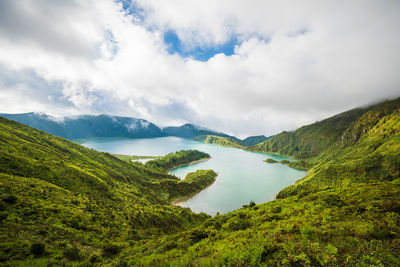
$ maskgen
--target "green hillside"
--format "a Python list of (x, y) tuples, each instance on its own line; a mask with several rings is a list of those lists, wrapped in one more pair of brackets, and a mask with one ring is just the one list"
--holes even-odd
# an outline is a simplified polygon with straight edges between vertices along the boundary
[[(72, 266), (304, 266), (400, 266), (400, 110), (399, 99), (364, 109), (359, 109), (344, 113), (285, 135), (296, 135), (298, 139), (288, 137), (286, 142), (278, 136), (265, 142), (274, 141), (274, 151), (308, 158), (300, 164), (309, 164), (308, 175), (294, 185), (281, 190), (276, 200), (258, 205), (252, 203), (230, 213), (210, 217), (204, 214), (194, 214), (187, 209), (167, 205), (170, 201), (213, 182), (216, 174), (210, 170), (200, 171), (190, 174), (182, 181), (159, 170), (137, 163), (124, 162), (106, 153), (101, 153), (16, 123), (0, 118), (0, 187), (1, 193), (0, 212), (1, 226), (0, 262), (13, 266), (45, 266), (54, 264)], [(314, 146), (310, 145), (311, 135), (315, 139)]]
[[(107, 153), (101, 153), (68, 141), (0, 117), (0, 212), (1, 226), (0, 262), (15, 260), (29, 260), (33, 257), (44, 256), (56, 262), (88, 259), (93, 256), (100, 257), (103, 262), (127, 246), (135, 240), (150, 238), (157, 235), (179, 231), (198, 224), (209, 216), (203, 214), (195, 214), (186, 209), (170, 206), (170, 202), (179, 197), (197, 192), (214, 181), (216, 174), (211, 171), (190, 174), (187, 180), (182, 181), (173, 176), (146, 168), (141, 164), (127, 163)], [(45, 252), (35, 252), (34, 246), (45, 247)]]
[(302, 127), (293, 132), (283, 132), (261, 143), (250, 148), (254, 151), (276, 153), (303, 159), (317, 156), (322, 152), (332, 147), (339, 145), (352, 145), (369, 129), (375, 125), (381, 118), (399, 108), (400, 104), (400, 97), (398, 99), (381, 103), (381, 104), (365, 108), (359, 108), (348, 111), (316, 123)]
[(191, 139), (209, 144), (214, 144), (224, 146), (239, 148), (246, 148), (242, 145), (241, 145), (239, 141), (229, 138), (225, 137), (210, 135), (201, 135), (193, 138)]
[(253, 146), (260, 143), (265, 141), (272, 137), (265, 137), (264, 135), (260, 135), (258, 136), (250, 136), (240, 141), (240, 143), (244, 146)]

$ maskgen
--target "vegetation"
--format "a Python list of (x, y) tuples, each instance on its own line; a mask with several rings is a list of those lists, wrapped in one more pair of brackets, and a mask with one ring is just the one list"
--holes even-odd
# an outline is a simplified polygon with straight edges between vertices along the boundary
[(240, 141), (241, 145), (249, 147), (249, 146), (253, 146), (260, 143), (265, 141), (272, 137), (266, 137), (263, 135), (259, 135), (261, 136), (251, 136), (244, 139)]
[(364, 134), (377, 123), (380, 119), (398, 109), (400, 102), (400, 98), (372, 106), (364, 108), (358, 108), (336, 115), (332, 117), (316, 123), (302, 127), (293, 132), (283, 132), (263, 142), (252, 147), (253, 151), (278, 153), (284, 155), (305, 159), (317, 156), (321, 153), (336, 146), (341, 146), (352, 145)]
[[(292, 155), (299, 155), (305, 159), (291, 163), (309, 168), (308, 175), (293, 185), (282, 190), (274, 201), (257, 205), (253, 202), (236, 211), (212, 217), (202, 214), (193, 214), (190, 210), (165, 204), (191, 190), (194, 184), (204, 187), (215, 179), (215, 174), (210, 169), (188, 175), (183, 182), (155, 168), (149, 168), (142, 164), (124, 162), (106, 153), (100, 153), (15, 123), (1, 119), (0, 124), (0, 207), (1, 231), (0, 260), (10, 265), (33, 266), (60, 265), (157, 266), (163, 265), (178, 266), (400, 266), (400, 107), (398, 99), (364, 109), (359, 109), (295, 131), (289, 139), (272, 138), (266, 147)], [(314, 146), (306, 142), (314, 138)], [(334, 127), (335, 119), (339, 126)]]
[(182, 150), (177, 152), (168, 154), (162, 157), (146, 162), (145, 166), (149, 168), (157, 169), (162, 171), (166, 171), (179, 166), (189, 164), (195, 161), (211, 158), (209, 154), (196, 150)]
[(277, 163), (279, 162), (275, 160), (270, 158), (267, 158), (265, 161), (265, 162), (270, 163)]
[(225, 137), (237, 140), (235, 137), (222, 133), (217, 132), (201, 127), (187, 123), (183, 125), (178, 127), (172, 126), (163, 128), (162, 130), (165, 135), (170, 136), (174, 136), (191, 139), (192, 138), (203, 135), (209, 135)]
[(101, 153), (93, 150), (6, 119), (0, 118), (0, 245), (0, 262), (19, 263), (24, 266), (31, 265), (43, 265), (55, 263), (70, 263), (76, 261), (86, 264), (93, 262), (119, 262), (115, 258), (126, 248), (137, 242), (161, 235), (174, 233), (197, 225), (210, 216), (203, 214), (194, 214), (188, 209), (170, 206), (170, 201), (188, 194), (192, 194), (209, 184), (212, 171), (189, 175), (189, 180), (182, 182), (174, 176), (146, 168), (141, 164), (127, 163), (107, 153)]
[(240, 142), (234, 139), (225, 137), (210, 135), (200, 135), (202, 136), (197, 136), (191, 139), (209, 144), (214, 144), (218, 145), (231, 147), (244, 149), (245, 147), (240, 144)]

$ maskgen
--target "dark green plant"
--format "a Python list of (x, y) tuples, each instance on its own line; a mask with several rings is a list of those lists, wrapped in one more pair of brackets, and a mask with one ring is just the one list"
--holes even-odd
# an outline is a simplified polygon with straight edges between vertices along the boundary
[(32, 243), (31, 246), (30, 250), (31, 254), (35, 257), (40, 257), (44, 256), (46, 252), (45, 248), (45, 244), (41, 242), (34, 242), (36, 243)]
[(67, 246), (64, 251), (64, 257), (68, 259), (69, 260), (73, 261), (77, 261), (81, 260), (81, 254), (80, 250), (75, 243), (73, 246)]

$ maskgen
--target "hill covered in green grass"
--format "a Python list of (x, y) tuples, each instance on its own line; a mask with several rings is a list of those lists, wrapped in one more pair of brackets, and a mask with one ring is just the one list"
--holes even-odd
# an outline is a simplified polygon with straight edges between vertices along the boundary
[(262, 152), (277, 153), (302, 159), (314, 157), (331, 148), (337, 146), (343, 146), (352, 145), (356, 143), (358, 139), (377, 123), (380, 119), (398, 109), (400, 105), (400, 98), (368, 107), (362, 108), (357, 108), (334, 116), (316, 123), (302, 127), (293, 132), (283, 132), (269, 139), (250, 148), (252, 150)]
[(253, 146), (257, 144), (261, 143), (267, 140), (272, 137), (265, 137), (264, 135), (261, 135), (257, 136), (250, 136), (240, 141), (240, 143), (244, 146)]
[[(147, 167), (143, 164), (124, 162), (106, 153), (101, 153), (7, 120), (0, 119), (0, 188), (1, 196), (0, 209), (1, 229), (0, 260), (5, 264), (20, 266), (58, 264), (70, 265), (141, 266), (325, 266), (400, 266), (400, 108), (398, 99), (364, 109), (353, 110), (294, 132), (297, 137), (288, 142), (278, 136), (270, 140), (274, 151), (305, 158), (298, 164), (308, 164), (308, 175), (294, 185), (281, 190), (276, 200), (258, 205), (251, 204), (232, 212), (212, 217), (166, 204), (194, 185), (207, 186), (215, 177), (212, 171), (201, 171), (187, 176), (183, 182), (163, 171)], [(179, 186), (185, 184), (183, 192)]]
[(188, 180), (181, 180), (164, 172), (147, 168), (142, 164), (127, 163), (109, 154), (89, 149), (63, 139), (0, 117), (0, 233), (0, 263), (22, 260), (22, 265), (31, 265), (27, 261), (37, 258), (46, 258), (45, 262), (94, 261), (106, 262), (135, 241), (182, 230), (198, 224), (209, 216), (202, 214), (195, 214), (186, 209), (170, 206), (170, 202), (177, 198), (197, 192), (214, 181), (216, 174), (210, 170), (188, 175)]
[(240, 148), (244, 149), (245, 147), (237, 140), (231, 138), (218, 136), (212, 135), (201, 135), (193, 138), (192, 139), (197, 141), (202, 142), (209, 144), (213, 144), (218, 145), (231, 147)]

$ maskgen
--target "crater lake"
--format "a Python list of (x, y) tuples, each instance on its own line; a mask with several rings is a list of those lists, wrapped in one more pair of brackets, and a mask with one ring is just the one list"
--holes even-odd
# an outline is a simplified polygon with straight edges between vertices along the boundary
[(92, 139), (78, 140), (82, 145), (100, 151), (119, 154), (146, 156), (162, 156), (174, 151), (193, 149), (205, 152), (211, 155), (211, 159), (190, 165), (179, 167), (170, 171), (170, 173), (182, 179), (190, 172), (200, 169), (212, 169), (219, 174), (213, 184), (197, 194), (176, 204), (183, 207), (188, 207), (195, 212), (204, 212), (213, 216), (218, 212), (222, 214), (239, 208), (253, 200), (257, 204), (273, 200), (278, 192), (306, 175), (306, 171), (291, 168), (278, 163), (274, 164), (264, 162), (265, 159), (270, 158), (277, 160), (293, 160), (286, 157), (270, 154), (246, 151), (241, 149), (208, 144), (176, 137), (159, 137), (161, 138), (138, 139), (120, 138)]

